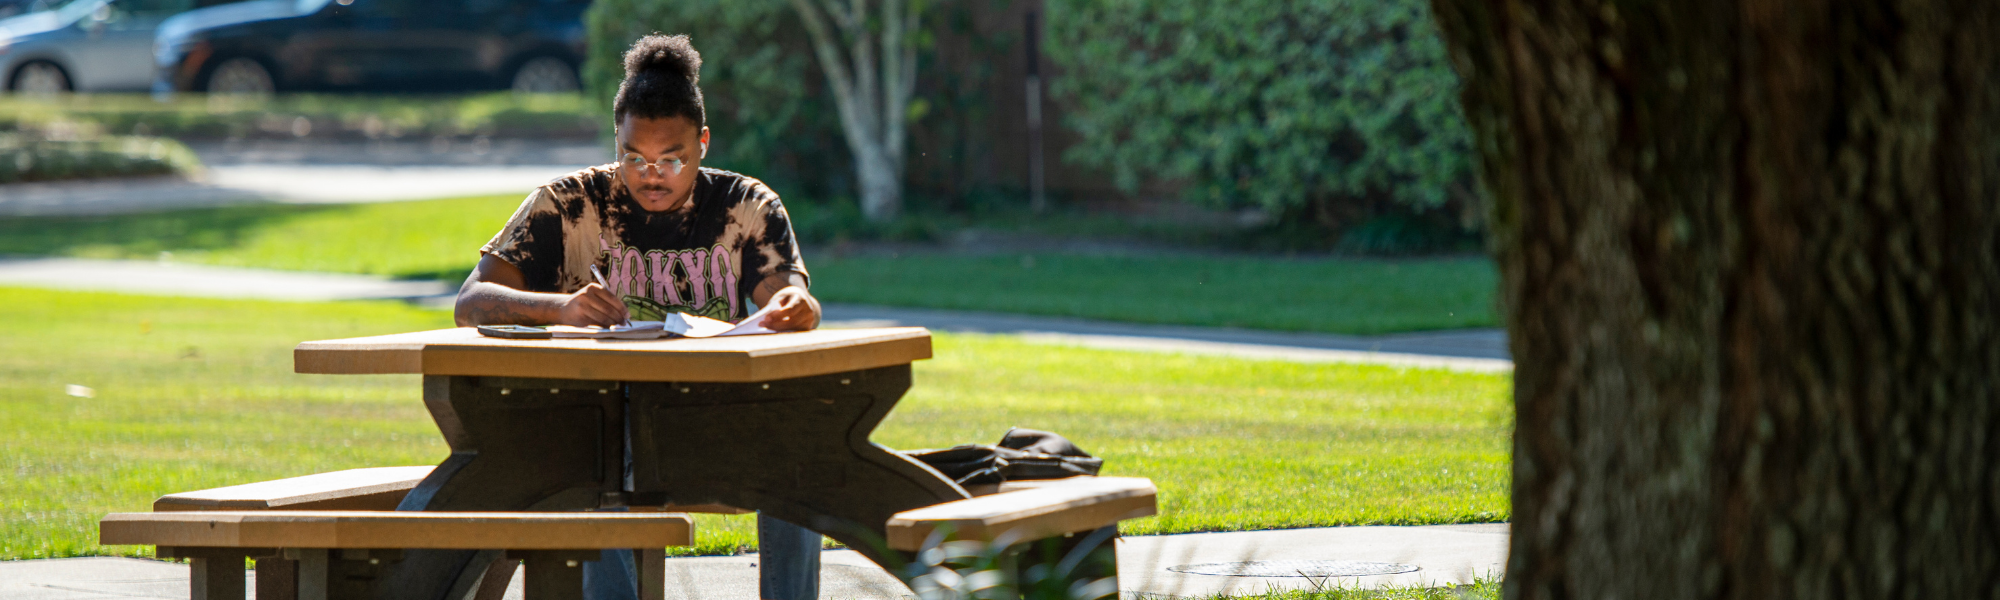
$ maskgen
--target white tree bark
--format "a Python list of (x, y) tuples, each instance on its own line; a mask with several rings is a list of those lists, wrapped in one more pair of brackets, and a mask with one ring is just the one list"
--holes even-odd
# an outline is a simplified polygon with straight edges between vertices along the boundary
[(908, 107), (913, 95), (916, 70), (915, 48), (906, 35), (916, 29), (925, 0), (790, 0), (811, 35), (816, 57), (834, 93), (845, 137), (854, 156), (863, 216), (877, 223), (897, 218), (902, 207), (902, 183), (905, 170)]

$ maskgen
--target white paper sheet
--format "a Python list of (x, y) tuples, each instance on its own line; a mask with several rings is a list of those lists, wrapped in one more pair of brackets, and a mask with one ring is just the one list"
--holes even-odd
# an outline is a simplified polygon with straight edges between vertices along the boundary
[(759, 324), (771, 311), (771, 307), (765, 307), (736, 324), (709, 318), (678, 313), (668, 315), (665, 325), (665, 331), (686, 337), (696, 338), (721, 337), (775, 333), (775, 331), (763, 327)]

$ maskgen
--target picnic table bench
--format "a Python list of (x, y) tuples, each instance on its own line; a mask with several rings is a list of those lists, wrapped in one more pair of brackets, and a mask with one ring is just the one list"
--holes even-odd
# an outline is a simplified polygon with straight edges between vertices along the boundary
[[(911, 561), (921, 545), (949, 539), (1026, 543), (1051, 539), (1093, 558), (1072, 577), (1115, 581), (1115, 527), (1118, 520), (1155, 514), (1154, 488), (1145, 479), (1104, 477), (1004, 484), (974, 495), (921, 463), (868, 441), (869, 435), (910, 386), (910, 362), (930, 357), (929, 333), (921, 328), (833, 330), (728, 338), (631, 341), (493, 339), (464, 328), (303, 344), (295, 350), (295, 369), (302, 373), (422, 373), (425, 402), (452, 452), (439, 466), (357, 470), (161, 497), (154, 512), (108, 516), (104, 532), (168, 531), (141, 527), (184, 527), (195, 510), (271, 528), (278, 513), (299, 529), (330, 526), (297, 510), (362, 510), (443, 513), (554, 513), (582, 518), (673, 518), (650, 512), (556, 512), (610, 509), (722, 512), (761, 511), (829, 536), (892, 570)], [(378, 562), (373, 587), (353, 597), (436, 599), (485, 587), (496, 579), (500, 546), (459, 542), (399, 546), (392, 560)], [(335, 525), (422, 529), (417, 521), (368, 520), (344, 511)], [(111, 543), (156, 543), (163, 537), (132, 535)], [(1021, 570), (1049, 559), (1022, 555)], [(245, 521), (251, 510), (283, 510)], [(173, 553), (194, 547), (174, 537)], [(1094, 546), (1073, 548), (1086, 537)]]
[[(660, 600), (664, 593), (664, 547), (692, 545), (692, 524), (687, 515), (676, 513), (560, 512), (471, 513), (382, 511), (286, 511), (200, 511), (108, 514), (100, 523), (100, 542), (108, 545), (135, 544), (156, 545), (159, 557), (190, 559), (190, 597), (195, 600), (237, 600), (245, 597), (244, 558), (283, 563), (288, 571), (259, 569), (258, 599), (297, 598), (310, 600), (369, 597), (375, 593), (379, 579), (413, 549), (482, 550), (497, 552), (526, 564), (526, 596), (531, 600), (582, 598), (582, 562), (598, 560), (603, 549), (631, 549), (637, 553), (639, 593), (641, 600)], [(498, 579), (498, 592), (508, 583)]]

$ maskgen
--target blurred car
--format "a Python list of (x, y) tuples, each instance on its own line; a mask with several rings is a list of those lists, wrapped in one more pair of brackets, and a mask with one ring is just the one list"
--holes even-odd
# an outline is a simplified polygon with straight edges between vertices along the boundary
[(561, 92), (578, 90), (578, 70), (587, 46), (580, 18), (589, 0), (255, 0), (180, 14), (162, 25), (155, 45), (155, 93), (189, 92), (264, 94), (280, 91), (350, 91), (439, 92), (510, 88), (522, 92)]
[(41, 94), (69, 92), (103, 92), (146, 91), (151, 85), (150, 59), (156, 27), (172, 15), (202, 6), (219, 4), (228, 0), (77, 0), (62, 2), (37, 1), (24, 4), (26, 12), (0, 21), (0, 82), (10, 92)]
[(0, 20), (25, 13), (42, 11), (52, 8), (50, 0), (0, 0)]

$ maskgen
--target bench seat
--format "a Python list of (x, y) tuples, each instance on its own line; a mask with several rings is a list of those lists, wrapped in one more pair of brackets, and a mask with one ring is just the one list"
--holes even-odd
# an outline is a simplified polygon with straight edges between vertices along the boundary
[[(976, 497), (898, 513), (889, 523), (890, 548), (914, 550), (939, 526), (950, 525), (954, 539), (994, 539), (1002, 533), (1019, 529), (1018, 536), (1036, 533), (1055, 535), (1093, 529), (1125, 519), (1157, 515), (1156, 490), (1148, 479), (1119, 477), (1076, 477), (1067, 479), (1015, 481), (966, 488)], [(156, 500), (153, 507), (156, 512), (245, 510), (341, 511), (392, 511), (405, 495), (432, 472), (432, 466), (355, 469), (168, 495)], [(658, 514), (651, 511), (736, 514), (748, 511), (720, 505), (633, 507), (637, 514)]]
[(354, 511), (393, 511), (403, 498), (434, 470), (435, 466), (404, 466), (354, 469), (166, 495), (156, 500), (152, 507), (155, 512), (186, 511), (266, 510)]
[[(599, 560), (604, 549), (633, 549), (636, 553), (641, 600), (658, 600), (664, 596), (664, 547), (692, 545), (692, 521), (686, 514), (609, 512), (515, 513), (355, 511), (169, 511), (148, 513), (113, 513), (100, 520), (100, 545), (155, 545), (161, 557), (190, 559), (190, 597), (196, 600), (239, 600), (245, 597), (244, 558), (258, 558), (261, 576), (266, 560), (281, 560), (296, 567), (274, 583), (260, 577), (257, 598), (360, 598), (384, 561), (400, 561), (406, 549), (500, 550), (525, 564), (528, 600), (580, 600), (582, 592), (581, 562)], [(498, 597), (507, 584), (503, 577), (480, 585), (479, 597)]]
[(950, 530), (950, 539), (992, 541), (1005, 537), (1014, 540), (1031, 540), (1099, 529), (1127, 519), (1157, 515), (1157, 490), (1149, 478), (1084, 476), (1055, 480), (1009, 482), (998, 487), (995, 493), (896, 513), (887, 525), (889, 548), (908, 551), (920, 550), (933, 532), (942, 528)]
[[(156, 500), (153, 513), (115, 513), (100, 522), (100, 544), (156, 545), (161, 556), (187, 558), (194, 563), (193, 598), (242, 598), (240, 564), (243, 557), (257, 558), (258, 599), (294, 599), (330, 580), (309, 573), (326, 571), (339, 555), (377, 560), (412, 548), (505, 550), (529, 564), (530, 588), (546, 590), (532, 597), (572, 597), (575, 559), (593, 560), (597, 549), (632, 548), (641, 550), (640, 565), (662, 560), (661, 547), (692, 545), (691, 512), (735, 514), (748, 511), (720, 505), (635, 507), (630, 512), (500, 513), (396, 512), (396, 505), (434, 470), (432, 466), (356, 469), (168, 495)], [(1084, 476), (1057, 480), (1014, 481), (966, 488), (975, 497), (897, 513), (887, 524), (888, 547), (912, 552), (938, 540), (1023, 541), (1101, 530), (1112, 536), (1119, 520), (1157, 515), (1157, 489), (1145, 478)], [(519, 562), (496, 561), (475, 595), (480, 599), (499, 598)], [(642, 572), (642, 598), (660, 598), (664, 564)]]

